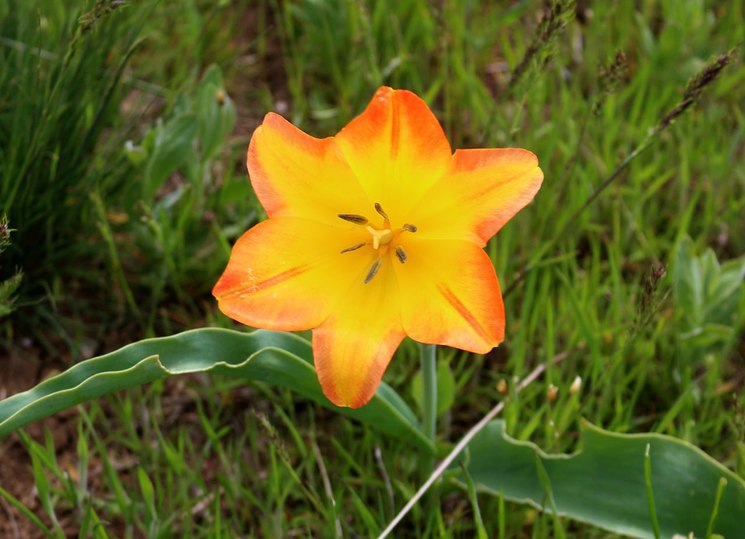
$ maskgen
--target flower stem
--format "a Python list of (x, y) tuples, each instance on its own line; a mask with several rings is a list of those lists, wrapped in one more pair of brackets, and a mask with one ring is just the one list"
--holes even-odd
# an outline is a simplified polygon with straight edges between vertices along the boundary
[(423, 427), (425, 435), (434, 443), (436, 437), (437, 401), (437, 376), (436, 353), (436, 345), (420, 344), (420, 361), (421, 359), (423, 398), (422, 397), (423, 419)]
[[(506, 401), (500, 401), (477, 423), (466, 433), (450, 452), (439, 464), (430, 476), (388, 525), (378, 537), (378, 539), (385, 539), (429, 489), (442, 475), (463, 450), (482, 429), (503, 410)], [(549, 362), (540, 365), (528, 374), (515, 388), (515, 394), (519, 393), (538, 378), (545, 371), (549, 365), (556, 365), (568, 357), (569, 353), (560, 353)]]

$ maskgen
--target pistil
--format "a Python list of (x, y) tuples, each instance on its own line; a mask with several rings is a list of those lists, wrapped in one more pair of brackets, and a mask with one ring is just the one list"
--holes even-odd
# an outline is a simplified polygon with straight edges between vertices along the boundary
[(378, 230), (368, 225), (365, 229), (373, 236), (373, 249), (378, 250), (381, 245), (386, 245), (390, 242), (393, 237), (393, 232), (389, 229)]

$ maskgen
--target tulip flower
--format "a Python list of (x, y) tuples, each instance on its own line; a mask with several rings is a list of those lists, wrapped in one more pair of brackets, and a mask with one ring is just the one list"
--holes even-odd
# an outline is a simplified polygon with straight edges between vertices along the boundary
[(318, 139), (303, 132), (278, 115), (269, 112), (251, 138), (247, 162), (251, 183), (268, 217), (245, 233), (234, 245), (228, 265), (213, 291), (223, 314), (251, 327), (287, 331), (312, 330), (313, 359), (324, 394), (336, 405), (356, 408), (365, 404), (374, 394), (392, 356), (405, 335), (422, 343), (447, 345), (476, 353), (486, 353), (504, 339), (505, 317), (500, 288), (492, 262), (483, 249), (487, 241), (536, 194), (544, 177), (534, 154), (524, 149), (472, 149), (452, 151), (439, 122), (424, 102), (412, 92), (381, 87), (364, 111), (333, 137)]

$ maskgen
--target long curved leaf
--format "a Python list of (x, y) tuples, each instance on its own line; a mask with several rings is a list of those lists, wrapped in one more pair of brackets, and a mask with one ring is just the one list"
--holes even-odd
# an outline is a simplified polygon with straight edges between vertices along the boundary
[(105, 355), (84, 361), (24, 392), (0, 401), (0, 437), (34, 421), (75, 405), (118, 390), (139, 385), (172, 375), (199, 372), (242, 377), (288, 388), (322, 405), (380, 429), (390, 435), (409, 440), (429, 453), (435, 449), (422, 432), (414, 415), (402, 399), (389, 386), (382, 384), (369, 404), (359, 409), (339, 408), (326, 399), (321, 390), (312, 362), (312, 351), (308, 341), (290, 333), (263, 331), (248, 333), (216, 328), (204, 328), (184, 332), (173, 336), (142, 340)]
[(549, 455), (541, 451), (535, 444), (515, 440), (504, 433), (504, 421), (492, 421), (469, 445), (470, 453), (469, 472), (478, 489), (550, 511), (553, 503), (558, 513), (614, 532), (636, 537), (654, 538), (650, 515), (644, 471), (645, 452), (648, 446), (651, 459), (651, 490), (662, 537), (671, 537), (675, 534), (686, 536), (692, 531), (696, 537), (705, 537), (714, 507), (720, 478), (724, 478), (727, 484), (720, 502), (713, 531), (727, 538), (743, 537), (745, 530), (745, 481), (691, 444), (672, 437), (656, 434), (638, 434), (628, 435), (612, 433), (586, 423), (582, 427), (580, 450), (574, 454)]

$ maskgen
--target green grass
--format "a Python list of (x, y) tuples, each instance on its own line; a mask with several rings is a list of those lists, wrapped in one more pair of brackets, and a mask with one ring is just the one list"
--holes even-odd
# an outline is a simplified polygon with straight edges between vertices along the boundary
[(23, 265), (30, 276), (23, 288), (40, 288), (51, 269), (66, 262), (78, 261), (81, 252), (85, 252), (84, 242), (76, 241), (75, 235), (86, 222), (84, 199), (88, 191), (105, 190), (116, 180), (115, 166), (110, 167), (103, 161), (111, 152), (104, 142), (106, 129), (117, 123), (121, 98), (120, 81), (138, 32), (139, 21), (132, 19), (127, 27), (115, 18), (100, 18), (95, 38), (62, 9), (41, 11), (41, 3), (29, 2), (23, 10), (0, 7), (3, 22), (1, 47), (2, 67), (0, 71), (2, 138), (2, 164), (0, 168), (0, 192), (4, 211), (15, 229), (14, 240), (5, 260), (8, 266)]
[[(505, 291), (508, 326), (505, 343), (485, 358), (441, 348), (455, 375), (455, 401), (437, 424), (443, 447), (455, 440), (501, 398), (495, 387), (561, 355), (563, 360), (506, 405), (503, 415), (512, 434), (554, 452), (574, 450), (581, 417), (616, 432), (662, 432), (691, 441), (745, 477), (745, 397), (741, 331), (745, 318), (743, 281), (732, 291), (733, 305), (687, 299), (681, 277), (709, 247), (722, 263), (745, 254), (742, 216), (745, 211), (745, 68), (742, 61), (745, 17), (741, 1), (596, 2), (542, 43), (518, 80), (512, 76), (538, 32), (543, 3), (409, 0), (290, 2), (131, 2), (82, 38), (67, 70), (61, 68), (78, 18), (61, 0), (3, 17), (0, 36), (54, 52), (58, 60), (46, 60), (0, 43), (0, 107), (2, 162), (1, 213), (8, 212), (15, 250), (0, 257), (4, 272), (22, 268), (27, 287), (48, 291), (27, 297), (3, 326), (9, 352), (17, 349), (29, 320), (46, 347), (43, 357), (77, 361), (81, 342), (93, 340), (98, 351), (151, 334), (207, 324), (230, 325), (216, 310), (208, 292), (227, 258), (228, 246), (260, 213), (249, 191), (242, 163), (250, 131), (266, 111), (278, 109), (303, 129), (319, 137), (332, 134), (363, 109), (378, 84), (412, 89), (427, 99), (455, 147), (517, 146), (536, 152), (546, 177), (538, 197), (487, 246)], [(411, 448), (271, 387), (194, 376), (129, 391), (79, 409), (72, 417), (46, 423), (51, 433), (3, 440), (0, 452), (21, 443), (27, 452), (18, 461), (39, 493), (30, 510), (53, 535), (87, 528), (96, 537), (336, 536), (376, 535), (421, 484), (420, 458)], [(147, 196), (140, 193), (148, 171), (124, 159), (123, 141), (140, 145), (159, 117), (165, 126), (198, 109), (200, 79), (211, 63), (218, 63), (238, 113), (238, 128), (204, 159), (196, 181), (182, 162)], [(558, 534), (554, 516), (479, 494), (479, 518), (468, 493), (445, 481), (404, 520), (395, 537), (473, 537), (482, 523), (489, 536), (548, 538)], [(739, 54), (689, 111), (650, 141), (648, 135), (683, 96), (687, 82), (714, 56), (739, 46)], [(414, 403), (410, 386), (418, 368), (416, 345), (406, 341), (392, 362), (385, 380)], [(135, 35), (146, 39), (129, 60), (125, 78), (154, 85), (138, 90), (122, 79), (109, 102), (100, 100)], [(613, 93), (603, 95), (599, 72), (622, 50), (629, 63)], [(586, 209), (582, 207), (625, 158), (644, 143), (651, 142)], [(604, 537), (604, 532), (560, 519), (566, 537)], [(11, 519), (33, 526), (20, 508), (9, 508), (0, 519)], [(92, 190), (101, 198), (98, 207), (78, 193)], [(577, 397), (568, 390), (576, 375), (583, 379)], [(550, 383), (560, 388), (555, 401), (545, 399)], [(712, 280), (699, 272), (697, 285), (712, 287)], [(168, 199), (185, 185), (191, 195)], [(12, 492), (10, 478), (0, 477), (0, 486)], [(81, 203), (73, 208), (64, 202), (74, 195)], [(667, 275), (650, 278), (661, 266)]]

